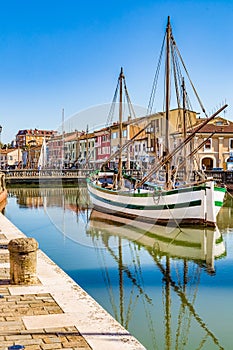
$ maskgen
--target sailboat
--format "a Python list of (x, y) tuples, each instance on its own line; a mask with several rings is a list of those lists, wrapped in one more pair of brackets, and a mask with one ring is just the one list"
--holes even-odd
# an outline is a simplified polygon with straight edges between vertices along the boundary
[[(157, 224), (191, 225), (198, 224), (215, 227), (217, 216), (223, 204), (226, 191), (224, 187), (216, 186), (212, 178), (189, 182), (184, 182), (176, 186), (172, 180), (172, 161), (176, 155), (194, 139), (195, 135), (201, 128), (212, 120), (222, 111), (228, 106), (224, 106), (197, 126), (194, 131), (184, 134), (184, 140), (170, 152), (169, 147), (170, 87), (170, 56), (175, 42), (172, 33), (169, 16), (166, 31), (166, 53), (165, 68), (166, 74), (165, 119), (166, 130), (165, 133), (165, 151), (162, 157), (158, 159), (147, 174), (142, 179), (133, 179), (130, 177), (122, 174), (122, 150), (124, 146), (122, 143), (122, 89), (124, 78), (122, 67), (118, 80), (120, 87), (119, 114), (119, 135), (120, 143), (118, 153), (118, 169), (111, 172), (102, 170), (98, 173), (92, 174), (87, 180), (87, 186), (94, 208), (98, 211), (132, 219), (139, 219), (142, 221)], [(165, 181), (163, 186), (150, 180), (160, 168), (165, 168)], [(185, 115), (185, 106), (182, 107)]]
[(45, 169), (45, 168), (47, 164), (47, 159), (46, 142), (45, 138), (44, 138), (41, 148), (40, 156), (38, 162), (38, 169)]

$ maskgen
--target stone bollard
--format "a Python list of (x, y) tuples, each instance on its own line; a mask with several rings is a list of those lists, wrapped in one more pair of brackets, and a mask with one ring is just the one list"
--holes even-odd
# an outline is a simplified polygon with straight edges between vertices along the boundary
[(10, 280), (11, 284), (34, 284), (38, 283), (36, 274), (37, 264), (37, 258), (38, 242), (33, 238), (17, 238), (11, 240), (8, 245), (8, 249), (10, 254)]

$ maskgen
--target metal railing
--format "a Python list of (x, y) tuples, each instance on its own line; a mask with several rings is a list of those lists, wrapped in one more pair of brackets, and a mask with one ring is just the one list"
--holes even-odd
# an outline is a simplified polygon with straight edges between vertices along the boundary
[(213, 178), (217, 183), (229, 184), (233, 184), (233, 171), (213, 170), (208, 170), (204, 172), (206, 173), (206, 175)]
[[(26, 178), (46, 178), (50, 177), (55, 178), (87, 178), (94, 169), (44, 169), (40, 170), (34, 169), (22, 169), (18, 170), (4, 170), (5, 175), (6, 179), (16, 178), (14, 179), (21, 178), (19, 179)], [(218, 183), (229, 184), (233, 184), (233, 171), (210, 170), (205, 171), (206, 176), (211, 177)], [(138, 170), (131, 170), (128, 174), (139, 178), (144, 175)], [(159, 171), (157, 174), (158, 177), (164, 178), (165, 174), (165, 171)], [(178, 179), (182, 179), (182, 172), (178, 172)], [(195, 179), (195, 173), (193, 178)]]
[(23, 169), (21, 170), (4, 170), (3, 172), (5, 173), (6, 179), (9, 178), (32, 178), (45, 177), (43, 178), (50, 177), (66, 177), (76, 177), (78, 178), (83, 177), (87, 177), (90, 173), (93, 170), (85, 169), (45, 169), (41, 170), (31, 169)]

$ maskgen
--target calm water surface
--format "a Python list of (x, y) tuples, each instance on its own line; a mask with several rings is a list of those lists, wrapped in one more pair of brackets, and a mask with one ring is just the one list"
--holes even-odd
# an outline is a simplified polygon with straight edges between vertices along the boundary
[(101, 214), (91, 209), (86, 188), (34, 189), (21, 189), (9, 189), (8, 203), (5, 210), (5, 215), (28, 236), (36, 238), (42, 250), (65, 271), (140, 341), (149, 350), (160, 349), (232, 349), (233, 335), (232, 329), (233, 321), (233, 220), (232, 197), (228, 196), (225, 204), (220, 213), (217, 230), (208, 230), (195, 227), (191, 229), (178, 229), (142, 224), (134, 220), (123, 220)]

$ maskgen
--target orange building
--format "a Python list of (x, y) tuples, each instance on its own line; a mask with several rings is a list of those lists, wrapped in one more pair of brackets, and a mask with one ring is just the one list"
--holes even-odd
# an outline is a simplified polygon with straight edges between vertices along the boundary
[(24, 130), (19, 130), (16, 136), (16, 147), (18, 147), (22, 148), (27, 146), (31, 144), (31, 146), (41, 146), (43, 142), (44, 139), (44, 137), (46, 141), (50, 139), (54, 134), (55, 136), (57, 132), (53, 130), (43, 130), (33, 129), (35, 130), (30, 129), (26, 129)]

